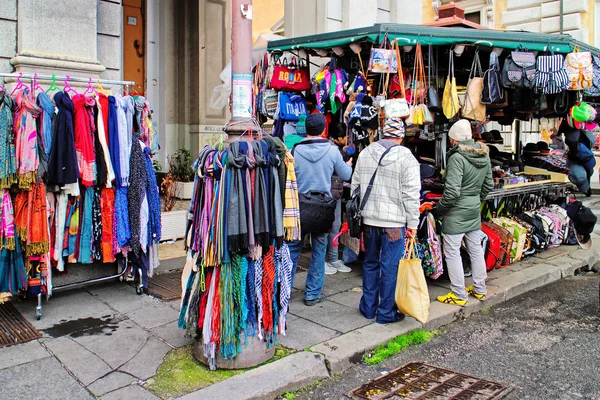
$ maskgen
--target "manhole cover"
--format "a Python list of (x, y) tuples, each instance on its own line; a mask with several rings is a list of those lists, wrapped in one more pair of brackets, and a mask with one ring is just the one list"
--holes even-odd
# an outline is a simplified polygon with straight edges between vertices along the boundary
[(439, 400), (495, 400), (504, 398), (512, 389), (500, 383), (478, 378), (446, 369), (429, 365), (421, 362), (411, 362), (350, 392), (347, 396), (353, 399), (384, 400), (416, 399)]
[(8, 346), (22, 343), (37, 339), (42, 337), (41, 333), (36, 330), (30, 322), (26, 320), (16, 308), (10, 303), (0, 304), (0, 348)]
[(177, 271), (158, 275), (148, 279), (148, 294), (158, 298), (164, 301), (172, 301), (181, 299), (181, 270)]

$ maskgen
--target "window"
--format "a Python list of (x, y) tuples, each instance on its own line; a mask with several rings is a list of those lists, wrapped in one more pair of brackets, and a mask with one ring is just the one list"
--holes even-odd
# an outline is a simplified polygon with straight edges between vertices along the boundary
[(476, 11), (476, 12), (465, 13), (465, 19), (478, 24), (481, 24), (481, 13), (480, 11)]

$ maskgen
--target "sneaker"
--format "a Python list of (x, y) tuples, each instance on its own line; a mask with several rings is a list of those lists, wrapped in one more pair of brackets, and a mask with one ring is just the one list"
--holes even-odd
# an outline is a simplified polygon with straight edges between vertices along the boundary
[(442, 302), (440, 303), (455, 305), (463, 307), (467, 304), (468, 300), (463, 300), (457, 297), (454, 292), (450, 292), (445, 296), (438, 296), (437, 298), (438, 302)]
[(475, 292), (474, 286), (470, 286), (465, 289), (468, 294), (472, 296), (481, 301), (483, 301), (486, 299), (486, 295), (484, 294), (480, 294)]
[(313, 306), (325, 300), (325, 295), (321, 294), (316, 298), (314, 299), (304, 299), (304, 304), (307, 306)]
[(338, 270), (329, 263), (327, 261), (325, 264), (325, 274), (327, 275), (331, 275), (336, 274)]
[(337, 261), (330, 263), (328, 263), (328, 264), (339, 272), (348, 273), (352, 271), (352, 269), (344, 264), (342, 260), (337, 260)]

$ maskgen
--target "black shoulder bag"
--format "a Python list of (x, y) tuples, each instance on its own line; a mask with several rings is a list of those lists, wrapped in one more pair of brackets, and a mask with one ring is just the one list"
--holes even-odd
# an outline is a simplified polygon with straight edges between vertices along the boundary
[(362, 231), (362, 212), (370, 196), (376, 176), (377, 176), (378, 169), (382, 162), (385, 156), (389, 153), (392, 148), (399, 146), (400, 145), (394, 145), (387, 149), (382, 155), (379, 160), (378, 165), (369, 182), (364, 196), (361, 200), (361, 189), (359, 185), (352, 194), (352, 198), (346, 203), (346, 210), (348, 227), (350, 236), (354, 238), (359, 238)]

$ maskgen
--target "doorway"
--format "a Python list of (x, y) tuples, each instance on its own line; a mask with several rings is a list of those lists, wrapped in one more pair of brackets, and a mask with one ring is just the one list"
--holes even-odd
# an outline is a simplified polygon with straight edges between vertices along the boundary
[(146, 58), (145, 25), (146, 25), (145, 16), (145, 0), (123, 0), (123, 74), (124, 80), (136, 82), (133, 88), (135, 94), (144, 95), (146, 73), (145, 75)]

